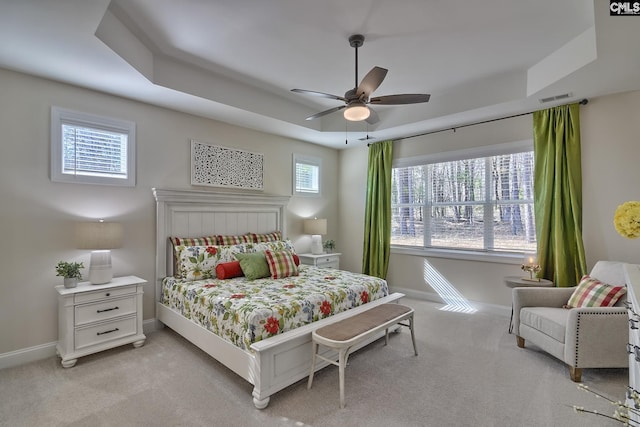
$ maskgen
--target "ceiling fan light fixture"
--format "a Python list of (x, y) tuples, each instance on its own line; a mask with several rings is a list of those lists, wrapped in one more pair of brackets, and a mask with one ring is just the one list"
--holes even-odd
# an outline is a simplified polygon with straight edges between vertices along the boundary
[(362, 103), (353, 103), (347, 107), (344, 112), (344, 119), (351, 121), (362, 121), (367, 119), (370, 115), (370, 111), (368, 107)]

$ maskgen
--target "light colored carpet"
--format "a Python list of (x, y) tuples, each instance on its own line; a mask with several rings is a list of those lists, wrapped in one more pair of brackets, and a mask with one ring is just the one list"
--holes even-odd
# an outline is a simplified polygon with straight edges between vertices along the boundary
[[(514, 336), (507, 333), (508, 318), (484, 312), (469, 314), (441, 311), (439, 304), (404, 298), (403, 303), (415, 308), (416, 334), (419, 356), (414, 357), (408, 330), (392, 335), (388, 347), (380, 340), (351, 355), (346, 372), (346, 409), (339, 410), (338, 369), (332, 366), (316, 373), (312, 390), (306, 390), (306, 379), (274, 395), (265, 410), (254, 409), (251, 396), (252, 386), (169, 329), (150, 333), (144, 346), (136, 350), (129, 345), (79, 359), (75, 368), (63, 369), (56, 357), (0, 371), (0, 426), (405, 426), (602, 426), (619, 424), (599, 417), (575, 414), (570, 405), (579, 405), (609, 414), (614, 411), (611, 405), (578, 389), (569, 379), (567, 369), (562, 363), (531, 346), (519, 350)], [(618, 400), (623, 400), (629, 376), (626, 369), (586, 369), (582, 380), (593, 389)]]

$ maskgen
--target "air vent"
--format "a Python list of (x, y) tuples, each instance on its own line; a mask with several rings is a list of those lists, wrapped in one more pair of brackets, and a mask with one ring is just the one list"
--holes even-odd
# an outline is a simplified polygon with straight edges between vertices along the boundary
[(540, 99), (539, 101), (542, 103), (546, 103), (554, 101), (556, 101), (569, 98), (573, 96), (572, 93), (566, 93), (564, 94), (558, 95)]

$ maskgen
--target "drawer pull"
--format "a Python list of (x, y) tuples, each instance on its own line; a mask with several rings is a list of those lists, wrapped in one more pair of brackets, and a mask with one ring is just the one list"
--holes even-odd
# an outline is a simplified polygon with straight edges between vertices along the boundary
[(627, 352), (630, 354), (634, 354), (634, 357), (636, 362), (640, 362), (640, 347), (637, 346), (630, 343), (627, 343)]
[(109, 297), (111, 294), (109, 292), (104, 295), (107, 297)]
[(97, 314), (98, 313), (106, 312), (114, 310), (118, 310), (120, 308), (117, 306), (115, 307), (101, 310), (97, 310)]
[(114, 328), (114, 329), (102, 332), (97, 332), (97, 334), (98, 336), (111, 333), (114, 332), (120, 331), (119, 330), (119, 328)]

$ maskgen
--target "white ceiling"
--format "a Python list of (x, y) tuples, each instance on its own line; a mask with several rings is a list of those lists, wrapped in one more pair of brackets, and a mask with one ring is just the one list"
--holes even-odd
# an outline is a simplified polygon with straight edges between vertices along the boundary
[[(375, 107), (381, 119), (367, 131), (377, 139), (398, 138), (617, 92), (640, 89), (640, 50), (634, 46), (640, 38), (640, 17), (610, 17), (607, 0), (492, 0), (455, 2), (440, 0), (79, 0), (0, 0), (0, 67), (28, 73), (280, 135), (343, 149), (347, 123), (349, 147), (360, 144), (368, 129), (364, 122), (346, 122), (340, 112), (309, 122), (305, 117), (335, 106), (341, 102), (292, 93), (289, 89), (300, 88), (340, 95), (355, 86), (354, 53), (347, 40), (352, 33), (364, 34), (364, 46), (359, 49), (359, 81), (374, 65), (390, 69), (385, 80), (375, 92), (376, 96), (400, 93), (429, 93), (433, 96), (428, 104)], [(570, 92), (572, 97), (542, 105), (539, 99)]]

